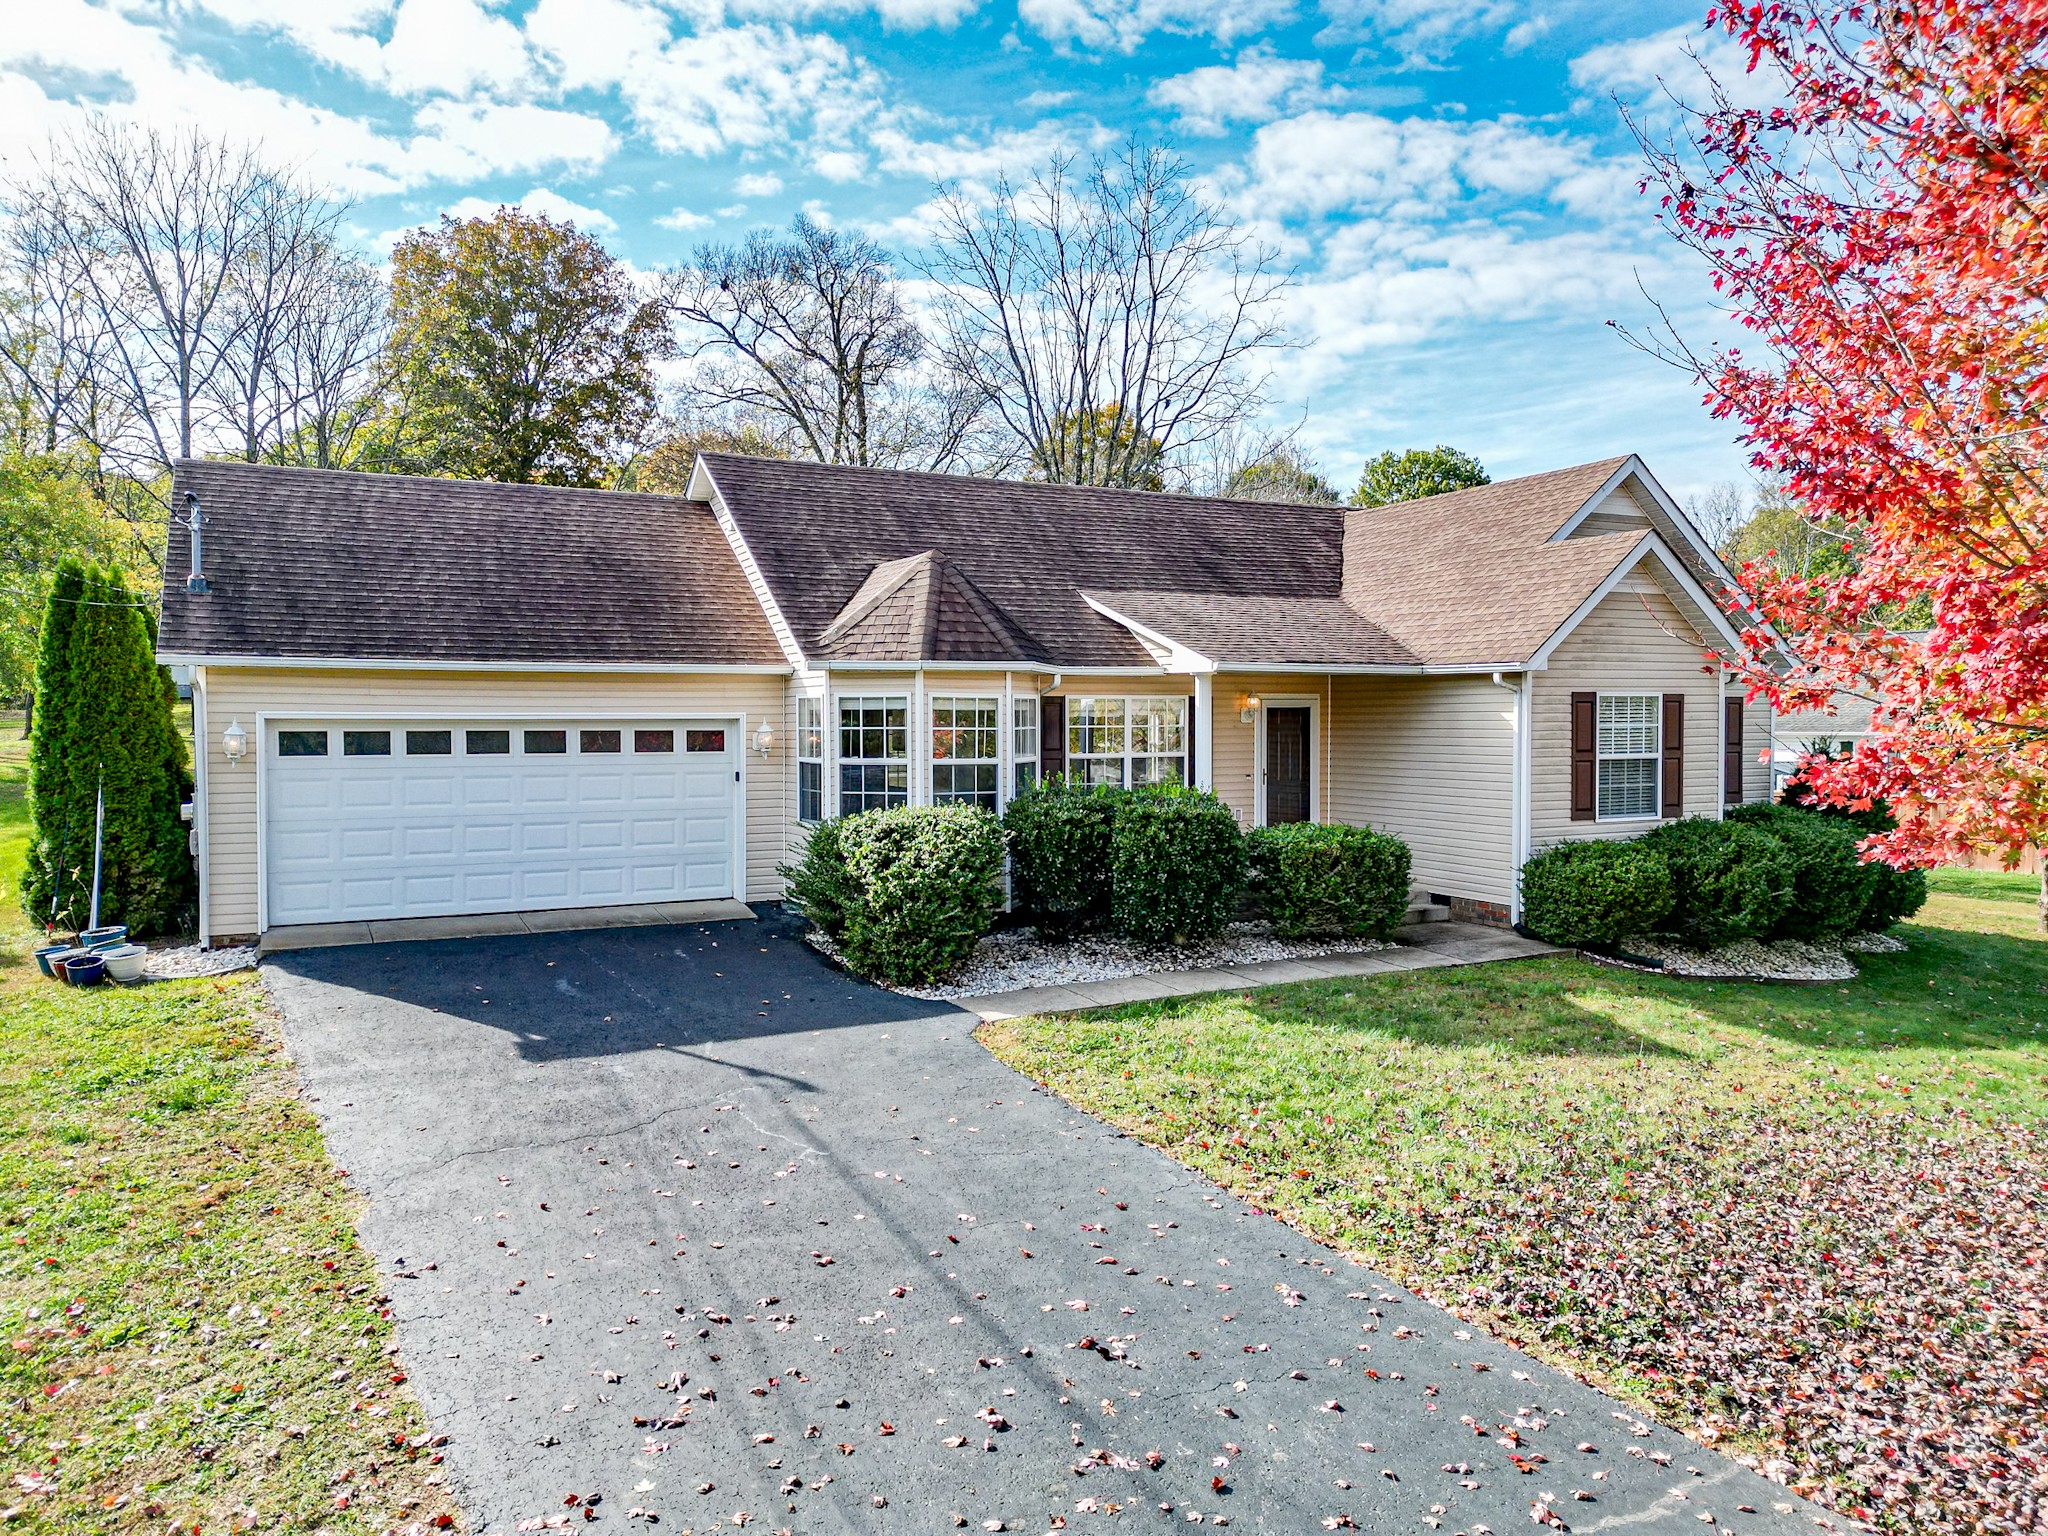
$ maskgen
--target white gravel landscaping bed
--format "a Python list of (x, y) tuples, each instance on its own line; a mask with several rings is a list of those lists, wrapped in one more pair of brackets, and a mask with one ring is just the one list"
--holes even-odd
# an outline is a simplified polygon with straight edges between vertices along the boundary
[(221, 975), (252, 968), (257, 964), (258, 950), (252, 946), (206, 949), (193, 945), (151, 951), (145, 962), (144, 975), (150, 979), (188, 978)]
[[(973, 956), (949, 982), (933, 988), (895, 987), (890, 990), (929, 1001), (956, 1001), (1042, 986), (1075, 984), (1151, 974), (1342, 954), (1370, 953), (1395, 947), (1388, 942), (1367, 939), (1287, 940), (1276, 937), (1267, 923), (1234, 923), (1214, 942), (1182, 947), (1149, 948), (1106, 936), (1087, 936), (1065, 941), (1046, 941), (1030, 926), (1006, 930), (982, 938)], [(815, 926), (805, 936), (814, 947), (838, 960), (838, 948)]]
[(1851, 981), (1859, 974), (1851, 953), (1896, 953), (1906, 948), (1903, 942), (1890, 934), (1862, 934), (1840, 941), (1743, 941), (1704, 952), (1656, 938), (1641, 937), (1627, 941), (1621, 946), (1626, 955), (1660, 963), (1667, 973), (1703, 979), (1755, 979), (1813, 982)]

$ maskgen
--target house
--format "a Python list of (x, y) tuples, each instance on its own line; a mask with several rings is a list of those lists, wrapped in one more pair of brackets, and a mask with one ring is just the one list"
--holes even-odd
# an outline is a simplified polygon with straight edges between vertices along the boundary
[(160, 657), (191, 668), (200, 756), (195, 812), (203, 937), (212, 944), (292, 924), (779, 895), (778, 867), (818, 819), (885, 805), (969, 800), (998, 810), (1019, 787), (1056, 772), (1104, 783), (1183, 781), (1213, 788), (1247, 826), (1304, 819), (1374, 824), (1409, 842), (1417, 887), (1467, 919), (1516, 920), (1518, 869), (1529, 853), (1571, 836), (1619, 837), (1770, 792), (1768, 710), (1746, 705), (1705, 653), (1736, 640), (1713, 596), (1727, 573), (1638, 458), (1619, 458), (1385, 508), (1279, 505), (703, 455), (682, 498), (199, 462), (179, 465), (174, 493), (200, 512), (199, 584), (183, 538), (172, 540)]

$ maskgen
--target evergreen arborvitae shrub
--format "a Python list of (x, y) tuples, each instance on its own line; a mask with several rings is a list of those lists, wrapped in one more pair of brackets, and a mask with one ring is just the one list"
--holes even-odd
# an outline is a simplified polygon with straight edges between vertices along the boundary
[(1246, 837), (1252, 890), (1277, 933), (1285, 937), (1322, 936), (1389, 937), (1408, 912), (1411, 852), (1401, 839), (1366, 827), (1338, 824), (1292, 823), (1253, 829)]
[(174, 721), (176, 689), (167, 670), (155, 664), (153, 627), (146, 609), (117, 573), (66, 560), (54, 578), (39, 646), (29, 765), (31, 841), (21, 885), (23, 906), (33, 923), (75, 929), (87, 924), (93, 871), (96, 795), (105, 790), (100, 921), (125, 924), (138, 936), (188, 927), (195, 914), (195, 875), (180, 809), (192, 785), (185, 745)]
[(1634, 935), (1655, 931), (1673, 907), (1673, 882), (1670, 868), (1663, 854), (1637, 840), (1593, 840), (1563, 842), (1529, 859), (1521, 871), (1523, 924), (1529, 931), (1554, 944), (1580, 947), (1613, 944)]
[(1174, 788), (1135, 790), (1116, 802), (1111, 851), (1111, 914), (1118, 933), (1144, 944), (1199, 942), (1216, 936), (1236, 912), (1246, 884), (1246, 843), (1232, 812), (1213, 793)]
[(1099, 928), (1108, 923), (1111, 901), (1112, 833), (1117, 804), (1129, 793), (1118, 788), (1084, 786), (1057, 776), (1018, 794), (1005, 809), (1003, 824), (1011, 852), (1013, 885), (1017, 908), (1047, 936), (1058, 937)]
[(854, 815), (838, 823), (838, 838), (844, 853), (848, 893), (839, 943), (848, 964), (861, 974), (898, 986), (934, 983), (965, 961), (991, 927), (1002, 902), (1003, 835), (999, 821), (982, 807), (956, 804), (897, 808)]
[(1743, 940), (1766, 938), (1778, 928), (1793, 904), (1796, 877), (1793, 857), (1776, 837), (1742, 822), (1696, 817), (1665, 824), (1638, 841), (1664, 856), (1671, 875), (1674, 902), (1668, 915), (1653, 931), (1670, 934), (1689, 946), (1705, 950)]
[(842, 935), (852, 892), (845, 851), (841, 837), (844, 819), (831, 819), (810, 828), (797, 861), (777, 866), (786, 886), (786, 900), (835, 941)]

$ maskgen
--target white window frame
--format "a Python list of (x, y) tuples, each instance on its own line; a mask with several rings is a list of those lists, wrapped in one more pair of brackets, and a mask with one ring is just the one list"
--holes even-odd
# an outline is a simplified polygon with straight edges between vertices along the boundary
[[(1122, 787), (1134, 786), (1133, 765), (1138, 762), (1178, 759), (1181, 765), (1180, 784), (1190, 783), (1191, 755), (1188, 748), (1189, 702), (1185, 695), (1148, 693), (1129, 695), (1096, 695), (1074, 696), (1067, 700), (1065, 727), (1067, 734), (1066, 766), (1070, 777), (1089, 782), (1077, 764), (1117, 761)], [(1134, 706), (1152, 706), (1170, 705), (1178, 712), (1181, 740), (1178, 752), (1137, 752), (1132, 749)], [(1076, 748), (1077, 715), (1087, 712), (1089, 706), (1114, 703), (1120, 707), (1120, 750), (1113, 752), (1081, 752)], [(1148, 785), (1172, 781), (1151, 778)]]
[[(1596, 821), (1606, 823), (1654, 821), (1662, 819), (1663, 701), (1661, 694), (1620, 693), (1600, 692), (1596, 697), (1595, 742), (1595, 799)], [(1608, 752), (1604, 737), (1606, 709), (1610, 702), (1648, 703), (1651, 750), (1647, 752)], [(1605, 808), (1606, 767), (1611, 762), (1643, 762), (1649, 762), (1650, 788), (1650, 808), (1646, 811), (1608, 812)]]
[(1012, 798), (1038, 783), (1041, 776), (1041, 743), (1042, 713), (1040, 699), (1034, 693), (1013, 697), (1009, 726), (1011, 737), (1011, 768), (1008, 796)]
[[(849, 766), (865, 770), (872, 768), (888, 769), (901, 769), (901, 790), (885, 784), (881, 805), (860, 805), (859, 810), (886, 808), (913, 803), (913, 761), (916, 737), (915, 719), (910, 696), (900, 694), (850, 694), (836, 696), (833, 701), (835, 756), (834, 794), (838, 813), (850, 814), (844, 780)], [(898, 709), (903, 717), (904, 748), (902, 756), (853, 756), (846, 753), (845, 712), (849, 706), (865, 711), (871, 705), (884, 711), (884, 749), (887, 753), (887, 712)], [(872, 792), (864, 788), (859, 793), (863, 799)], [(864, 724), (855, 729), (864, 732), (867, 728)]]
[[(1001, 736), (1003, 731), (1001, 698), (995, 695), (973, 694), (934, 694), (929, 699), (925, 742), (929, 765), (930, 804), (980, 804), (993, 813), (1000, 812), (1002, 802)], [(986, 729), (988, 754), (969, 757), (955, 754), (941, 757), (939, 750), (940, 716), (942, 709), (954, 715), (963, 707), (988, 714), (990, 723)], [(938, 781), (941, 768), (988, 768), (990, 772), (986, 801), (978, 788), (964, 794), (955, 789), (941, 792)], [(944, 728), (957, 734), (962, 730), (956, 719)], [(964, 729), (979, 735), (984, 728), (975, 724)]]
[[(827, 786), (824, 718), (827, 700), (817, 694), (799, 694), (796, 699), (795, 758), (797, 763), (796, 786), (797, 819), (801, 825), (813, 825), (825, 819), (831, 802)], [(804, 815), (804, 770), (810, 767), (816, 768), (816, 816)], [(806, 723), (806, 712), (813, 717)]]

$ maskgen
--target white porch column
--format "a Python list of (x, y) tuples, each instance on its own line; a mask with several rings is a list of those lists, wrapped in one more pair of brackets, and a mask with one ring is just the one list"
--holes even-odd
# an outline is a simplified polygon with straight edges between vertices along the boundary
[(1193, 674), (1195, 702), (1193, 782), (1196, 789), (1213, 790), (1213, 740), (1215, 725), (1213, 703), (1213, 673), (1200, 671)]

